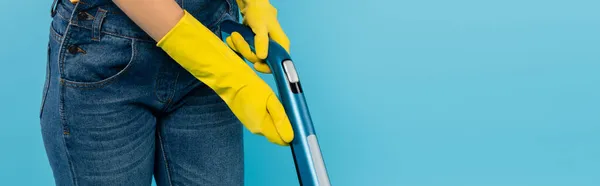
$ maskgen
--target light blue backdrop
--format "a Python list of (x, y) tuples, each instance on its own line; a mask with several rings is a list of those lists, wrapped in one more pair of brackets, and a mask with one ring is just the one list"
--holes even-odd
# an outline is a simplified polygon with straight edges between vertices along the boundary
[[(301, 1), (271, 0), (279, 10), (281, 23), (292, 41), (292, 54), (297, 64), (332, 181), (335, 186), (593, 186), (600, 185), (600, 13), (600, 0), (515, 0), (493, 1), (461, 0), (450, 1), (438, 0), (412, 1), (382, 0), (305, 0)], [(38, 120), (46, 57), (45, 53), (51, 1), (1, 0), (0, 5), (0, 148), (0, 185), (54, 185), (43, 147)], [(261, 137), (246, 135), (247, 185), (258, 186), (297, 185), (290, 149), (269, 144)]]

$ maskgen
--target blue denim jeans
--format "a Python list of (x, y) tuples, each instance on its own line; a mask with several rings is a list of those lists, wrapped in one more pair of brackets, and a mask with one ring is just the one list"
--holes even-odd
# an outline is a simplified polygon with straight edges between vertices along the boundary
[[(87, 186), (91, 185), (122, 186), (150, 185), (153, 175), (158, 185), (243, 185), (243, 156), (242, 125), (225, 104), (210, 88), (195, 78), (160, 49), (156, 47), (156, 43), (109, 0), (81, 0), (75, 5), (66, 0), (58, 1), (54, 9), (49, 39), (47, 73), (40, 115), (43, 139), (56, 184), (62, 186)], [(238, 20), (238, 9), (234, 0), (174, 0), (217, 34), (219, 29), (217, 24), (226, 19)]]

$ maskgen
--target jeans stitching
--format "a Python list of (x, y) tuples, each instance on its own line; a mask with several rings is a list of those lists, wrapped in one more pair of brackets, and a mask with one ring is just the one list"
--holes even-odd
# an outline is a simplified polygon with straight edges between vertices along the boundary
[(207, 28), (211, 28), (218, 24), (221, 24), (219, 23), (223, 21), (222, 20), (226, 17), (227, 14), (228, 16), (228, 11), (223, 11), (223, 12), (218, 19), (214, 20), (216, 21), (207, 26)]
[(68, 20), (60, 14), (56, 14), (58, 17), (64, 20)]
[(161, 96), (159, 96), (158, 90), (161, 85), (161, 82), (159, 81), (161, 78), (161, 71), (165, 64), (163, 62), (162, 65), (159, 69), (158, 67), (158, 71), (154, 77), (154, 81), (153, 81), (155, 84), (153, 90), (155, 96), (159, 102), (164, 103), (168, 101), (164, 100), (163, 100)]
[[(73, 185), (78, 186), (77, 178), (72, 161), (67, 144), (66, 136), (67, 138), (70, 133), (68, 129), (68, 125), (65, 114), (64, 103), (64, 97), (65, 87), (60, 85), (60, 99), (59, 111), (62, 125), (63, 129), (63, 137), (62, 137), (64, 148), (65, 146), (65, 152), (69, 166), (73, 184)], [(59, 55), (63, 55), (58, 59), (61, 60), (57, 63), (61, 66), (60, 68), (61, 73), (59, 73), (59, 78), (63, 72), (64, 73), (64, 55), (63, 53), (66, 46), (65, 44), (69, 41), (70, 37), (68, 33), (69, 33), (71, 27), (71, 23), (74, 15), (77, 9), (78, 9), (79, 3), (77, 3), (74, 8), (73, 12), (71, 14), (71, 18), (67, 27), (65, 31), (65, 36), (62, 40), (60, 44)]]
[[(157, 92), (157, 88), (155, 88), (155, 94), (159, 102), (164, 103), (164, 105), (162, 109), (163, 112), (167, 112), (169, 108), (173, 102), (173, 99), (175, 95), (176, 86), (179, 78), (180, 73), (178, 72), (175, 78), (175, 80), (172, 87), (168, 89), (170, 89), (167, 94), (171, 94), (167, 96), (166, 95), (167, 99), (165, 100), (163, 100), (159, 97)], [(158, 79), (157, 80), (158, 82)]]
[(178, 71), (177, 74), (175, 78), (175, 80), (172, 87), (171, 86), (171, 90), (168, 92), (171, 92), (171, 94), (169, 98), (168, 97), (169, 102), (166, 104), (165, 105), (165, 111), (167, 110), (169, 106), (175, 95), (176, 87), (177, 84), (179, 79), (180, 74)]
[(162, 139), (161, 131), (158, 131), (158, 138), (161, 148), (161, 153), (163, 157), (163, 159), (165, 166), (167, 177), (168, 181), (170, 186), (173, 186), (173, 183), (171, 177), (171, 172), (168, 165), (167, 157), (166, 153), (165, 146)]
[(50, 43), (48, 43), (47, 53), (47, 57), (46, 66), (47, 64), (46, 73), (46, 77), (43, 93), (42, 102), (41, 104), (39, 113), (40, 117), (41, 118), (44, 109), (45, 103), (47, 96), (50, 82), (50, 77), (51, 73), (50, 68), (50, 56), (51, 52), (50, 47)]
[(77, 88), (90, 90), (98, 88), (101, 88), (113, 82), (121, 77), (127, 73), (131, 67), (134, 62), (135, 55), (137, 55), (136, 48), (135, 39), (131, 39), (131, 49), (132, 53), (129, 61), (125, 67), (120, 71), (116, 74), (106, 79), (100, 81), (94, 82), (78, 82), (67, 80), (63, 78), (61, 78), (61, 82), (66, 86)]
[(59, 76), (61, 79), (61, 84), (63, 83), (62, 78), (62, 77), (64, 73), (64, 64), (65, 54), (66, 44), (70, 39), (70, 34), (68, 34), (68, 32), (70, 29), (71, 25), (69, 24), (66, 29), (65, 34), (62, 39), (60, 44), (58, 61), (59, 67)]
[[(135, 39), (141, 41), (154, 43), (156, 41), (152, 39), (148, 36), (149, 37), (140, 37), (123, 35), (116, 33), (103, 30), (100, 30), (100, 33), (105, 34), (127, 38), (131, 39)], [(75, 17), (73, 21), (69, 21), (72, 19), (68, 19), (60, 13), (55, 14), (58, 15), (60, 19), (68, 21), (72, 26), (76, 26), (80, 28), (84, 28), (89, 30), (93, 30), (93, 28), (86, 26), (78, 24), (75, 20), (77, 19)], [(105, 10), (106, 12), (104, 13), (109, 14), (120, 15), (115, 11), (111, 11)], [(79, 3), (84, 4), (86, 3), (84, 3), (80, 1)], [(104, 10), (105, 9), (99, 8), (100, 9)]]
[(228, 6), (228, 8), (226, 12), (229, 14), (231, 14), (231, 13), (233, 9), (233, 7), (230, 1), (229, 0), (225, 0)]
[[(155, 95), (156, 99), (157, 98), (156, 100), (162, 103), (166, 103), (167, 102), (166, 100), (162, 100), (160, 96), (159, 97), (157, 88), (154, 88), (153, 91)], [(158, 83), (158, 77), (156, 77), (155, 80), (156, 83)]]
[(51, 27), (50, 30), (50, 32), (52, 36), (51, 38), (58, 43), (61, 43), (62, 39), (63, 36), (62, 36), (59, 34)]
[(51, 12), (50, 10), (51, 14), (51, 17), (53, 17), (57, 14), (56, 13), (57, 0), (53, 0), (53, 2), (51, 6)]
[[(111, 32), (105, 31), (101, 31), (101, 33), (115, 36), (130, 39), (134, 39), (139, 41), (148, 42), (154, 43), (155, 41), (153, 40), (140, 37), (135, 37), (123, 35)], [(80, 25), (76, 23), (72, 23), (72, 26), (76, 26), (76, 27), (85, 29), (90, 30), (94, 30), (91, 28), (86, 26)]]
[(152, 43), (156, 42), (154, 40), (137, 37), (134, 37), (122, 35), (115, 33), (104, 31), (101, 32), (104, 34), (106, 34), (118, 37), (128, 38), (129, 39), (133, 39), (144, 42), (148, 42)]
[(93, 21), (92, 30), (92, 40), (99, 41), (101, 36), (102, 28), (102, 24), (106, 15), (106, 13), (107, 11), (101, 8), (98, 8), (97, 14), (100, 14), (96, 16), (95, 15), (95, 20)]

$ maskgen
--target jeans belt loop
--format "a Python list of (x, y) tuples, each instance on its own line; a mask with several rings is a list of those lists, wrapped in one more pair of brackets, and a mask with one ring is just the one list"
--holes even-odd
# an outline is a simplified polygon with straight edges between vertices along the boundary
[(107, 10), (101, 9), (103, 8), (98, 8), (96, 15), (95, 14), (94, 19), (92, 25), (92, 40), (99, 41), (101, 36), (102, 26), (102, 24), (107, 13)]
[(57, 3), (58, 5), (57, 1), (59, 0), (53, 0), (53, 2), (51, 6), (51, 17), (54, 17), (56, 13)]

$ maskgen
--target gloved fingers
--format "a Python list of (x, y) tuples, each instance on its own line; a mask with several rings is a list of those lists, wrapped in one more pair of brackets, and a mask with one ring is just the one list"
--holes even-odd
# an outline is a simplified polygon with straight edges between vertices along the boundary
[(262, 60), (266, 59), (266, 58), (268, 54), (268, 49), (269, 37), (267, 27), (264, 25), (259, 25), (252, 27), (252, 25), (250, 25), (252, 29), (255, 34), (255, 49), (257, 57)]
[(279, 145), (286, 146), (287, 144), (282, 139), (279, 134), (278, 134), (272, 119), (268, 112), (267, 112), (265, 116), (261, 125), (261, 131), (260, 133), (267, 138), (267, 140), (271, 142)]
[(290, 41), (289, 39), (278, 22), (276, 21), (269, 25), (269, 37), (279, 44), (280, 45), (289, 53), (290, 53)]
[(268, 98), (267, 103), (268, 114), (269, 113), (270, 113), (272, 120), (277, 131), (280, 137), (284, 142), (289, 143), (294, 139), (294, 132), (288, 117), (283, 106), (274, 94), (273, 94)]
[(237, 32), (233, 32), (231, 36), (227, 38), (229, 39), (230, 38), (232, 44), (237, 52), (241, 54), (246, 59), (254, 64), (254, 68), (258, 71), (262, 73), (268, 74), (272, 72), (271, 71), (269, 67), (264, 61), (259, 59), (256, 55), (256, 54), (251, 51), (250, 46), (243, 37), (242, 35)]
[(258, 71), (262, 73), (268, 74), (272, 73), (271, 69), (269, 67), (266, 63), (262, 62), (257, 62), (255, 63), (254, 64), (254, 68)]
[(236, 52), (239, 53), (236, 47), (235, 46), (234, 42), (233, 44), (232, 36), (230, 36), (226, 38), (226, 42), (229, 47)]
[(237, 32), (233, 32), (230, 37), (226, 38), (228, 39), (231, 38), (231, 42), (233, 47), (235, 48), (236, 52), (240, 53), (241, 55), (249, 61), (253, 63), (257, 63), (262, 62), (256, 55), (256, 54), (251, 51), (250, 46), (243, 37), (242, 35)]

